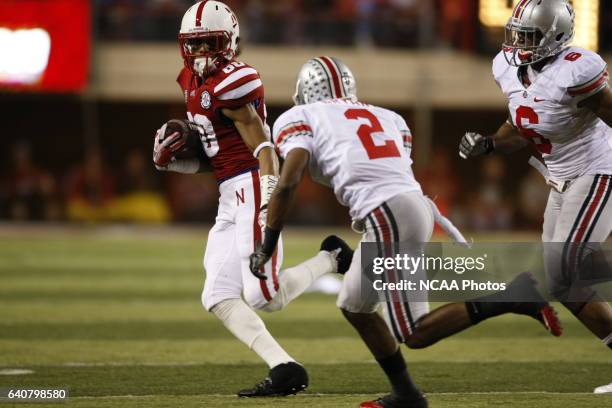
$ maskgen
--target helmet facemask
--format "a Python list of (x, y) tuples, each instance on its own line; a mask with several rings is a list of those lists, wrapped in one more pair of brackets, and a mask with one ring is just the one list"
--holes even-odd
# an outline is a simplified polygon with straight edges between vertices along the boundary
[(553, 54), (553, 52), (548, 45), (550, 42), (546, 35), (538, 28), (532, 27), (522, 27), (509, 22), (505, 28), (504, 55), (509, 64), (516, 67), (531, 65), (541, 61)]
[(295, 92), (292, 98), (293, 101), (295, 106), (306, 104), (305, 96), (302, 91), (302, 82), (299, 78), (296, 83), (296, 87)]
[(187, 68), (195, 74), (202, 76), (208, 76), (216, 70), (220, 62), (224, 60), (229, 60), (234, 57), (234, 53), (230, 34), (226, 31), (209, 31), (205, 32), (200, 32), (184, 34), (179, 34), (179, 40), (181, 52)]

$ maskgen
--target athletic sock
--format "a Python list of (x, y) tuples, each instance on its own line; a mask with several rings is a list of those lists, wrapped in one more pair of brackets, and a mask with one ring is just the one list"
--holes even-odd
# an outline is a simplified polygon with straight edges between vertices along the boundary
[(317, 255), (293, 267), (283, 270), (279, 275), (279, 288), (273, 299), (261, 309), (265, 311), (272, 312), (280, 310), (301, 294), (312, 285), (313, 282), (323, 275), (334, 271), (336, 259), (328, 251), (320, 251)]
[(213, 307), (211, 312), (220, 319), (228, 330), (237, 338), (258, 354), (268, 365), (271, 368), (283, 363), (296, 361), (289, 356), (267, 330), (264, 323), (258, 315), (241, 299), (230, 299), (221, 302)]
[(412, 380), (408, 372), (406, 364), (399, 347), (395, 353), (387, 357), (376, 360), (387, 376), (392, 386), (393, 393), (401, 397), (412, 397), (416, 395), (420, 395), (420, 392)]
[[(470, 319), (474, 325), (484, 320), (509, 312), (512, 303), (506, 302), (499, 302), (499, 294), (491, 295), (464, 302), (465, 303)], [(491, 301), (496, 298), (498, 301)]]

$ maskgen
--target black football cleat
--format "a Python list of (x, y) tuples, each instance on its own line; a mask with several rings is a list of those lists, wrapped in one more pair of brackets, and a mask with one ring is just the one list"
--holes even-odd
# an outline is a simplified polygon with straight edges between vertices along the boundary
[(563, 331), (562, 325), (555, 310), (537, 290), (537, 282), (531, 273), (525, 272), (516, 277), (508, 286), (504, 293), (504, 297), (515, 298), (526, 298), (536, 300), (529, 302), (510, 302), (510, 311), (516, 314), (527, 315), (537, 320), (554, 336), (558, 337), (562, 335)]
[(346, 242), (337, 236), (334, 235), (330, 235), (322, 241), (321, 245), (320, 250), (330, 252), (335, 254), (337, 261), (337, 273), (341, 274), (345, 274), (348, 270), (352, 262), (354, 252)]
[(427, 400), (424, 395), (420, 395), (415, 397), (409, 398), (397, 396), (393, 394), (391, 394), (377, 400), (364, 402), (359, 405), (359, 408), (428, 408), (428, 404)]
[(268, 377), (250, 389), (245, 389), (238, 392), (238, 396), (246, 398), (261, 397), (275, 397), (291, 395), (302, 391), (308, 387), (308, 375), (304, 367), (297, 363), (292, 362), (277, 365), (270, 370)]

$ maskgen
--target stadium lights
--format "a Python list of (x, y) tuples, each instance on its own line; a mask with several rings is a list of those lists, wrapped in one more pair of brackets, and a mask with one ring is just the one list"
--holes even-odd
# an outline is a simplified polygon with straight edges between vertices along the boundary
[[(600, 0), (573, 0), (572, 2), (576, 15), (576, 31), (573, 45), (580, 46), (597, 52), (599, 45), (599, 12)], [(479, 18), (482, 24), (487, 27), (495, 28), (504, 27), (514, 7), (521, 0), (480, 0)]]
[(19, 84), (29, 84), (38, 81), (46, 69), (48, 64), (51, 46), (51, 39), (48, 32), (41, 28), (12, 30), (0, 27), (0, 54), (2, 57), (0, 60), (0, 82)]

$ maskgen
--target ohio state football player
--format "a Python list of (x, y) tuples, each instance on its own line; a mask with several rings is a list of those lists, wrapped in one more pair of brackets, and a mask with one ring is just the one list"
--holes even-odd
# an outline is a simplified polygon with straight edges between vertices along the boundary
[[(269, 376), (253, 388), (240, 391), (239, 396), (245, 397), (286, 395), (296, 393), (308, 387), (308, 377), (305, 369), (284, 351), (267, 330), (263, 322), (253, 310), (278, 311), (309, 287), (314, 280), (325, 273), (337, 272), (338, 258), (346, 255), (341, 249), (327, 246), (314, 257), (301, 264), (278, 273), (282, 260), (282, 245), (260, 270), (261, 281), (249, 271), (249, 255), (261, 241), (268, 200), (277, 183), (279, 165), (266, 121), (263, 83), (257, 71), (252, 67), (236, 59), (240, 38), (237, 18), (230, 8), (220, 1), (200, 1), (188, 9), (182, 20), (179, 37), (180, 49), (185, 65), (177, 79), (184, 96), (189, 120), (201, 126), (203, 147), (218, 183), (220, 194), (218, 213), (215, 224), (209, 233), (204, 258), (206, 278), (202, 295), (202, 306), (219, 318), (230, 332), (258, 354), (270, 367)], [(154, 142), (154, 161), (157, 169), (188, 173), (195, 173), (207, 169), (198, 159), (178, 159), (174, 155), (184, 147), (177, 132), (166, 137), (159, 131)]]
[[(574, 32), (574, 10), (568, 0), (549, 0), (545, 1), (522, 1), (517, 4), (506, 26), (506, 40), (502, 49), (493, 61), (493, 74), (498, 85), (508, 100), (509, 118), (493, 135), (487, 136), (472, 132), (466, 133), (460, 142), (459, 155), (465, 159), (494, 152), (511, 153), (532, 144), (541, 154), (544, 163), (534, 158), (530, 161), (543, 175), (551, 188), (544, 216), (542, 240), (544, 244), (545, 268), (550, 292), (596, 336), (612, 350), (612, 308), (606, 300), (587, 285), (589, 274), (582, 265), (587, 265), (598, 256), (599, 243), (607, 241), (612, 231), (612, 100), (607, 63), (595, 52), (570, 45)], [(607, 280), (612, 279), (608, 267), (603, 261), (597, 272)], [(595, 389), (595, 393), (612, 393), (612, 384)]]

